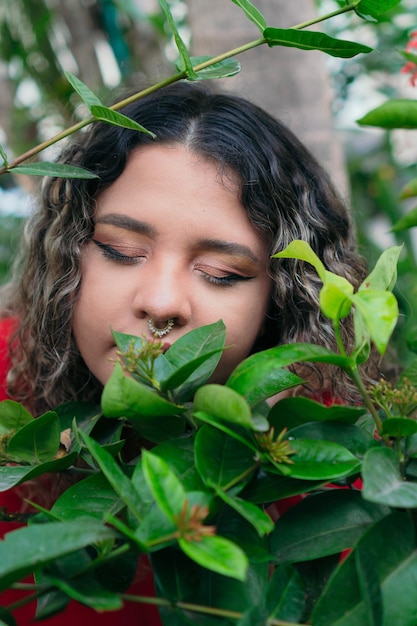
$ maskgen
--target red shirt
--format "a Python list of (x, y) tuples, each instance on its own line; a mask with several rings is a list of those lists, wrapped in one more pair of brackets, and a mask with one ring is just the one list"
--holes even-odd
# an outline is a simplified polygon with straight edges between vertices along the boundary
[[(93, 626), (115, 626), (115, 624), (125, 624), (129, 626), (161, 626), (157, 608), (151, 605), (134, 603), (126, 603), (122, 609), (116, 612), (105, 612), (99, 613), (90, 608), (76, 602), (71, 601), (64, 611), (47, 620), (48, 626), (74, 626), (74, 624)], [(8, 342), (16, 322), (11, 318), (0, 320), (0, 401), (8, 399), (6, 378), (10, 365)], [(146, 559), (142, 557), (139, 564), (136, 580), (128, 591), (131, 595), (154, 596), (153, 582), (151, 568)], [(13, 614), (19, 626), (33, 626), (36, 607), (36, 603), (32, 602), (16, 610)], [(22, 501), (14, 489), (4, 492), (0, 492), (0, 507), (5, 507), (8, 512), (16, 512), (21, 509)], [(23, 597), (24, 592), (13, 590), (8, 590), (0, 595), (0, 605), (6, 608)], [(22, 526), (18, 522), (0, 522), (0, 537)]]

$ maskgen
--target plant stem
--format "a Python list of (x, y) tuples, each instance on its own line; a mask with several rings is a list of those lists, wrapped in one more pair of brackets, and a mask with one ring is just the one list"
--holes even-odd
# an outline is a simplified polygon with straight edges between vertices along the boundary
[[(5, 163), (0, 169), (0, 175), (10, 171), (25, 161), (36, 156), (41, 152), (58, 142), (66, 138), (97, 120), (93, 115), (83, 120), (62, 131), (50, 139), (43, 142), (32, 148), (14, 159), (9, 163)], [(182, 71), (155, 84), (128, 97), (109, 107), (116, 111), (123, 107), (160, 89), (187, 77), (186, 71)], [(197, 72), (212, 66), (227, 59), (264, 44), (268, 42), (266, 38), (262, 37), (232, 49), (226, 52), (194, 66), (193, 69)], [(291, 28), (300, 30), (312, 25), (325, 21), (334, 17), (354, 10), (361, 0), (356, 0), (346, 6), (308, 21), (297, 24)]]
[(250, 475), (253, 472), (258, 468), (260, 464), (260, 460), (244, 471), (238, 476), (233, 479), (226, 485), (222, 486), (222, 491), (226, 491), (243, 480), (246, 476)]
[(152, 541), (148, 541), (146, 545), (149, 549), (159, 545), (162, 544), (168, 543), (172, 541), (177, 541), (179, 538), (179, 534), (178, 530), (175, 531), (167, 535), (161, 537)]
[[(55, 586), (48, 584), (39, 585), (37, 584), (25, 584), (19, 583), (12, 586), (13, 588), (22, 590), (34, 588), (38, 591), (34, 593), (26, 596), (5, 607), (10, 612), (11, 612), (26, 605), (53, 590)], [(123, 545), (104, 556), (99, 557), (92, 561), (73, 577), (76, 579), (93, 570), (96, 568), (130, 550), (129, 544), (123, 544)]]
[(340, 320), (338, 319), (333, 319), (332, 322), (333, 327), (335, 335), (337, 345), (342, 356), (347, 356), (345, 348), (342, 339), (340, 325)]
[[(241, 612), (194, 604), (180, 601), (176, 602), (172, 602), (163, 598), (150, 597), (144, 596), (134, 596), (127, 594), (122, 594), (122, 599), (133, 602), (152, 604), (157, 606), (183, 610), (215, 616), (238, 620), (242, 618), (244, 614)], [(276, 619), (270, 619), (268, 622), (268, 626), (306, 626), (302, 624), (284, 621)]]
[(354, 10), (361, 0), (356, 0), (356, 1), (346, 6), (336, 10), (323, 16), (301, 23), (292, 27), (294, 29), (302, 29), (307, 27), (327, 20), (344, 13), (349, 12)]
[(36, 600), (42, 593), (42, 591), (40, 594), (36, 593), (26, 596), (17, 601), (14, 602), (14, 603), (4, 607), (7, 611), (11, 612), (16, 610), (30, 603), (31, 602)]
[(377, 427), (378, 433), (381, 433), (383, 425), (381, 420), (372, 401), (371, 400), (364, 384), (356, 366), (348, 369), (348, 373), (357, 387), (364, 401), (366, 407), (373, 418)]

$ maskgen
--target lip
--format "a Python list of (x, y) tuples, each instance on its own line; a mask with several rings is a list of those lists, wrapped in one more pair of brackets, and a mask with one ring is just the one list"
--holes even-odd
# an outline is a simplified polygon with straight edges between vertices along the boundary
[(164, 342), (162, 346), (162, 352), (165, 354), (169, 348), (173, 345), (168, 342)]

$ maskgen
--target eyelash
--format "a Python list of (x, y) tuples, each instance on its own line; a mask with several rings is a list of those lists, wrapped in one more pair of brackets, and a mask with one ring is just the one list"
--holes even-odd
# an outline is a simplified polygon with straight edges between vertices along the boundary
[(125, 255), (121, 253), (116, 249), (95, 239), (92, 239), (93, 243), (100, 249), (105, 258), (110, 259), (110, 260), (127, 264), (132, 264), (139, 260), (142, 256), (131, 256)]
[[(143, 257), (139, 256), (130, 256), (122, 254), (116, 249), (111, 246), (94, 239), (92, 239), (93, 243), (99, 248), (105, 258), (114, 261), (127, 264), (133, 264)], [(250, 276), (244, 276), (239, 274), (233, 273), (220, 277), (212, 275), (200, 270), (201, 274), (208, 283), (216, 286), (227, 287), (231, 287), (237, 283), (250, 280), (254, 277)]]
[(223, 277), (219, 277), (208, 274), (204, 272), (201, 272), (205, 279), (209, 283), (217, 286), (230, 287), (234, 285), (239, 282), (244, 281), (250, 280), (254, 277), (250, 276), (244, 276), (237, 274), (230, 274)]

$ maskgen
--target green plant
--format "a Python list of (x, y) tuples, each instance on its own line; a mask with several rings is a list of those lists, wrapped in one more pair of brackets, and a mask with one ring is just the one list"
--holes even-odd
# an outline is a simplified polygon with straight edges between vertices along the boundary
[[(162, 343), (114, 333), (122, 357), (103, 392), (102, 407), (68, 404), (35, 419), (20, 405), (10, 400), (0, 404), (1, 488), (5, 490), (49, 472), (64, 472), (80, 479), (57, 500), (50, 511), (40, 509), (26, 527), (7, 534), (0, 548), (0, 589), (20, 587), (37, 595), (39, 620), (63, 608), (70, 597), (99, 610), (116, 610), (125, 601), (158, 603), (166, 624), (189, 624), (195, 617), (202, 624), (276, 625), (310, 623), (317, 625), (416, 624), (417, 610), (413, 583), (416, 561), (414, 510), (417, 504), (417, 475), (415, 366), (404, 372), (396, 389), (382, 383), (366, 390), (360, 375), (360, 366), (368, 358), (371, 342), (383, 355), (397, 320), (398, 308), (392, 292), (400, 248), (388, 249), (357, 293), (347, 281), (327, 271), (320, 260), (304, 242), (295, 242), (277, 257), (297, 258), (314, 266), (322, 282), (321, 311), (333, 321), (338, 352), (307, 344), (280, 346), (251, 356), (237, 367), (224, 386), (207, 383), (225, 347), (223, 322), (192, 331), (164, 352)], [(320, 33), (302, 32), (305, 23), (293, 29), (270, 29), (253, 5), (242, 0), (237, 3), (262, 31), (261, 39), (211, 60), (190, 59), (172, 22), (181, 57), (180, 72), (155, 88), (182, 78), (196, 79), (205, 68), (216, 68), (206, 78), (238, 71), (239, 65), (225, 60), (237, 53), (263, 43), (319, 49), (342, 55), (370, 51), (355, 43), (331, 41)], [(303, 383), (288, 367), (307, 361), (337, 365), (352, 377), (363, 399), (363, 406), (324, 406), (312, 399), (299, 397), (284, 398), (271, 407), (266, 401), (277, 393)], [(49, 142), (48, 146), (98, 118), (113, 123), (132, 124), (115, 112), (124, 102), (109, 109), (74, 76), (67, 77), (89, 108), (92, 116)], [(140, 555), (149, 556), (157, 583), (158, 598), (133, 598), (126, 594)], [(90, 175), (44, 163), (22, 166), (22, 162), (39, 153), (45, 144), (9, 163), (3, 150), (4, 171), (17, 170), (40, 174), (71, 176)], [(375, 16), (398, 2), (356, 1), (342, 9)], [(340, 319), (354, 314), (356, 343), (352, 352), (347, 352), (340, 335)], [(280, 499), (305, 495), (274, 523), (267, 511)], [(123, 457), (124, 436), (146, 440), (137, 457)], [(13, 625), (13, 606), (0, 608), (0, 620)], [(29, 573), (35, 574), (35, 584), (21, 587), (20, 580)], [(360, 475), (365, 485), (360, 491), (355, 484)]]
[[(68, 596), (101, 610), (115, 610), (124, 600), (157, 603), (167, 624), (190, 624), (190, 615), (211, 616), (209, 624), (389, 624), (415, 625), (417, 612), (413, 580), (416, 562), (414, 509), (417, 505), (417, 437), (415, 371), (404, 372), (396, 390), (383, 382), (367, 390), (360, 379), (359, 366), (366, 360), (371, 342), (384, 354), (399, 312), (392, 291), (400, 247), (387, 250), (356, 293), (347, 281), (327, 271), (308, 245), (298, 240), (277, 255), (313, 264), (322, 280), (321, 309), (333, 322), (337, 339), (340, 320), (353, 311), (357, 344), (349, 355), (338, 338), (339, 352), (308, 344), (283, 345), (250, 356), (237, 367), (223, 386), (207, 383), (225, 347), (223, 322), (191, 331), (165, 351), (161, 342), (115, 333), (121, 357), (103, 391), (102, 408), (68, 405), (34, 419), (15, 402), (4, 401), (1, 413), (2, 452), (1, 483), (5, 489), (49, 470), (75, 472), (81, 478), (59, 498), (50, 511), (40, 510), (28, 527), (9, 533), (0, 548), (0, 585), (3, 590), (35, 570), (41, 618), (49, 615), (49, 601), (57, 611), (65, 605)], [(265, 400), (303, 381), (287, 367), (305, 361), (336, 364), (351, 376), (363, 398), (363, 406), (323, 405), (307, 397), (285, 397), (271, 407)], [(135, 567), (138, 556), (148, 554), (158, 585), (158, 599), (124, 596), (125, 589), (114, 590), (102, 573), (103, 562), (116, 579)], [(132, 430), (148, 443), (137, 458), (122, 460), (123, 433)], [(301, 494), (305, 496), (274, 523), (266, 511), (276, 500)], [(62, 450), (59, 433), (71, 428), (66, 451)], [(364, 489), (358, 490), (354, 483), (362, 475)], [(83, 459), (82, 469), (74, 464), (76, 457)]]
[[(404, 251), (399, 262), (399, 277), (395, 292), (398, 299), (401, 312), (401, 324), (396, 334), (395, 345), (400, 361), (407, 365), (410, 361), (410, 350), (415, 351), (415, 341), (416, 329), (414, 314), (417, 303), (417, 294), (415, 286), (416, 260), (415, 243), (411, 231), (417, 224), (417, 208), (412, 204), (417, 195), (416, 163), (410, 163), (409, 168), (400, 167), (395, 161), (392, 151), (392, 132), (401, 129), (405, 131), (417, 129), (417, 99), (395, 97), (386, 100), (383, 104), (365, 114), (356, 122), (362, 127), (377, 127), (386, 131), (384, 139), (385, 149), (378, 165), (374, 162), (368, 176), (368, 188), (364, 189), (361, 182), (356, 179), (355, 200), (353, 204), (358, 204), (359, 214), (367, 213), (368, 209), (364, 208), (363, 197), (372, 206), (377, 207), (378, 214), (384, 214), (387, 221), (387, 228), (397, 240), (404, 242)], [(411, 74), (409, 81), (412, 87), (416, 88), (415, 77), (417, 56), (414, 52), (416, 45), (416, 33), (411, 31), (410, 40), (405, 50), (398, 52), (407, 61), (401, 72)], [(360, 225), (363, 235), (367, 236), (366, 230), (372, 231), (372, 217)], [(406, 201), (409, 208), (401, 206)], [(366, 245), (369, 254), (369, 241)], [(400, 57), (397, 50), (395, 56)]]

